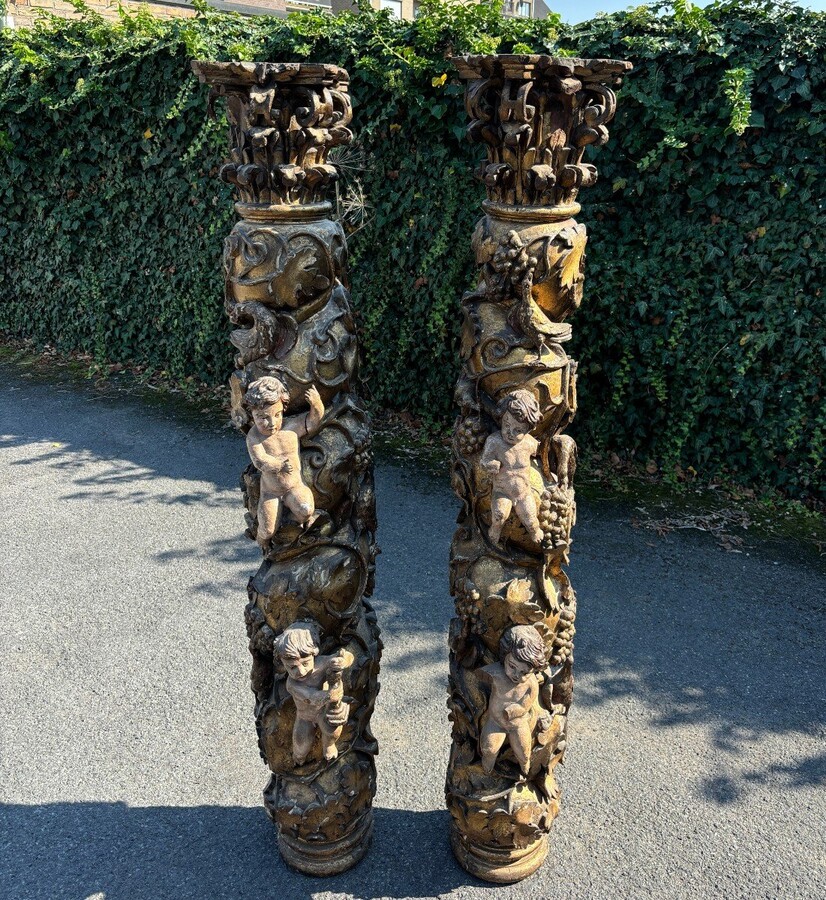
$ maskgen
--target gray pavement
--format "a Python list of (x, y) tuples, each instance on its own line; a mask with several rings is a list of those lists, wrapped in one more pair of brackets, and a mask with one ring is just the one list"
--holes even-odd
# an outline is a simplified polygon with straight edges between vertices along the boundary
[(255, 745), (243, 611), (246, 580), (257, 564), (257, 548), (244, 538), (237, 476), (245, 462), (244, 443), (232, 432), (178, 413), (74, 385), (28, 377), (0, 368), (0, 436), (2, 533), (0, 554), (0, 897), (117, 900), (180, 898), (498, 897), (552, 898), (826, 898), (826, 575), (792, 545), (753, 547), (748, 555), (724, 553), (708, 536), (679, 532), (663, 538), (632, 528), (627, 510), (604, 504), (581, 504), (571, 573), (578, 591), (577, 686), (567, 764), (562, 772), (563, 810), (553, 829), (551, 856), (541, 872), (516, 887), (496, 888), (471, 879), (455, 864), (448, 848), (442, 785), (449, 743), (446, 709), (446, 630), (452, 610), (446, 586), (446, 556), (456, 510), (446, 478), (424, 476), (411, 466), (380, 459), (377, 467), (381, 554), (375, 601), (386, 646), (375, 729), (380, 745), (375, 843), (369, 857), (353, 871), (329, 880), (312, 880), (284, 868), (259, 798), (266, 776)]

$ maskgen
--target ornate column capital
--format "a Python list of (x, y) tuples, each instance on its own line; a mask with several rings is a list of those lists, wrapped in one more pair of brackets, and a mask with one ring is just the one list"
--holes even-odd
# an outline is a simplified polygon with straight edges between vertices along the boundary
[(465, 56), (452, 59), (461, 78), (467, 80), (466, 108), (470, 121), (467, 133), (472, 140), (487, 144), (488, 161), (481, 165), (479, 175), (486, 185), (489, 203), (499, 207), (513, 207), (514, 218), (555, 219), (576, 215), (581, 206), (576, 202), (579, 190), (596, 182), (596, 167), (583, 162), (585, 147), (603, 145), (608, 139), (607, 123), (613, 118), (616, 108), (614, 88), (621, 84), (622, 75), (632, 67), (629, 62), (601, 59), (555, 58), (543, 55), (502, 55), (498, 56)]
[(322, 213), (330, 208), (325, 202), (326, 191), (339, 177), (336, 168), (326, 160), (332, 147), (348, 144), (353, 138), (348, 126), (352, 118), (348, 73), (338, 66), (326, 64), (292, 63), (210, 62), (192, 61), (192, 68), (201, 81), (210, 84), (209, 108), (212, 115), (215, 98), (224, 97), (230, 129), (231, 159), (219, 170), (222, 180), (234, 185), (239, 202), (238, 213), (249, 218), (265, 211), (302, 214), (294, 207), (306, 207)]

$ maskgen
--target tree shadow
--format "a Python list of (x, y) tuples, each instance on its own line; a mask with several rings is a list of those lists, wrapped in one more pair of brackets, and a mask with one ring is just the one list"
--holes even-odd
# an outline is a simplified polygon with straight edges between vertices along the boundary
[(0, 872), (3, 896), (13, 900), (82, 900), (99, 895), (109, 900), (236, 898), (282, 897), (295, 900), (332, 893), (362, 898), (385, 897), (433, 897), (463, 885), (481, 884), (461, 870), (453, 858), (447, 839), (449, 817), (446, 811), (421, 812), (376, 808), (373, 848), (356, 868), (330, 879), (311, 878), (288, 869), (279, 856), (274, 828), (263, 809), (226, 806), (174, 807), (131, 807), (124, 803), (81, 803), (33, 805), (0, 804), (0, 827), (4, 848)]
[[(16, 366), (0, 363), (5, 385), (0, 391), (0, 448), (37, 445), (34, 453), (8, 461), (15, 469), (45, 465), (59, 472), (77, 490), (66, 494), (63, 499), (131, 499), (134, 503), (161, 502), (189, 505), (230, 503), (233, 499), (215, 492), (215, 488), (236, 492), (240, 472), (246, 463), (245, 445), (221, 425), (214, 410), (200, 418), (193, 406), (173, 397), (148, 409), (144, 398), (104, 391), (71, 380), (59, 381), (43, 376), (27, 379)], [(143, 490), (141, 485), (161, 478), (204, 483), (204, 487), (173, 491)]]
[[(809, 566), (798, 566), (792, 555), (778, 559), (776, 549), (761, 548), (749, 555), (724, 553), (704, 535), (654, 538), (623, 523), (605, 521), (603, 511), (589, 510), (588, 521), (581, 524), (573, 574), (580, 599), (577, 626), (577, 668), (579, 677), (574, 703), (591, 711), (631, 697), (645, 705), (650, 727), (666, 730), (693, 727), (704, 731), (710, 759), (718, 761), (696, 787), (702, 798), (721, 804), (732, 804), (754, 784), (777, 790), (824, 783), (824, 757), (806, 751), (826, 730), (826, 645), (821, 638), (826, 628), (826, 578)], [(784, 739), (800, 743), (790, 763), (788, 751), (772, 763), (764, 761), (783, 746)], [(722, 762), (736, 770), (735, 774), (714, 771)]]

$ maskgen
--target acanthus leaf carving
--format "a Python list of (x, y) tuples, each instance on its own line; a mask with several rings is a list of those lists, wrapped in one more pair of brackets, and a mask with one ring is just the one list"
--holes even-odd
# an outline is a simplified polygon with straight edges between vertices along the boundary
[(489, 200), (512, 206), (550, 206), (575, 204), (579, 190), (594, 183), (596, 170), (582, 161), (584, 147), (604, 144), (608, 139), (607, 123), (613, 118), (616, 108), (615, 88), (621, 84), (623, 74), (632, 67), (628, 62), (614, 60), (556, 59), (545, 56), (502, 55), (460, 57), (454, 61), (461, 77), (467, 80), (466, 107), (469, 118), (468, 133), (470, 139), (484, 143), (488, 149), (488, 163), (482, 168), (482, 179), (487, 186)]

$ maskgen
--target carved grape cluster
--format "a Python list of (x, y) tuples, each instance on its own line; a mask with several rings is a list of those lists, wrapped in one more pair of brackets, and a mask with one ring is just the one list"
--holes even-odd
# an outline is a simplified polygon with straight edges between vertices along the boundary
[(467, 624), (470, 633), (480, 634), (485, 630), (481, 616), (481, 594), (473, 583), (465, 578), (460, 584), (455, 594), (455, 604), (457, 613)]
[(550, 548), (568, 545), (571, 527), (573, 499), (573, 490), (554, 485), (541, 493), (538, 515), (541, 528), (545, 536), (543, 543)]
[(555, 666), (561, 665), (572, 657), (573, 649), (573, 640), (575, 633), (574, 621), (575, 617), (575, 610), (571, 607), (562, 608), (559, 620), (559, 629), (555, 635), (551, 657), (551, 663)]
[(251, 600), (245, 608), (245, 619), (249, 643), (249, 647), (253, 660), (251, 672), (251, 687), (256, 696), (260, 699), (267, 696), (272, 688), (273, 674), (273, 664), (274, 632), (267, 623), (263, 611)]
[(463, 455), (467, 457), (479, 452), (482, 450), (487, 436), (487, 430), (479, 418), (467, 417), (458, 422), (456, 433), (456, 439), (459, 451)]
[(367, 469), (372, 461), (372, 438), (368, 431), (364, 430), (358, 432), (354, 438), (354, 446), (353, 467), (357, 472), (361, 472)]
[(497, 299), (504, 299), (508, 294), (511, 287), (521, 285), (527, 276), (534, 271), (538, 263), (537, 257), (531, 255), (516, 231), (511, 230), (498, 246), (491, 261), (491, 266), (496, 276), (493, 286), (493, 292)]

